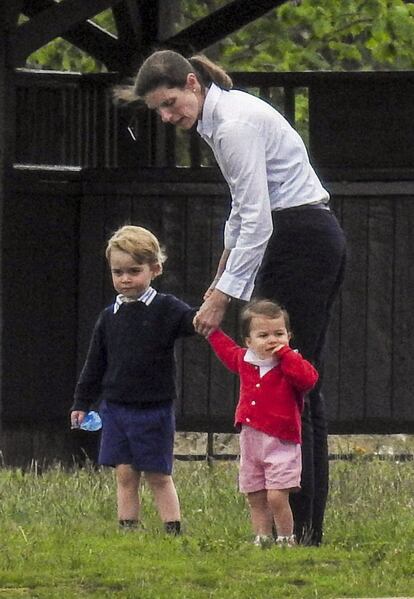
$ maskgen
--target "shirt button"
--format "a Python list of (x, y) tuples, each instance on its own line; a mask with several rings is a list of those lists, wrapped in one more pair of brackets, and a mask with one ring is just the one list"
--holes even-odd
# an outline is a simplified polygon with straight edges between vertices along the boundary
[(251, 403), (252, 406), (256, 405), (256, 403), (257, 402), (253, 401)]
[(256, 386), (256, 388), (260, 388), (260, 383), (257, 383)]
[(250, 419), (248, 418), (246, 418), (246, 422), (249, 423), (250, 423)]

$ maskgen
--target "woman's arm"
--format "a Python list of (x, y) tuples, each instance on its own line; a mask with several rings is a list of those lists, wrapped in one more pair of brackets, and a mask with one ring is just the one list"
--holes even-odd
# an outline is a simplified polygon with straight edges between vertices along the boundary
[(206, 300), (211, 294), (225, 269), (229, 255), (231, 250), (227, 249), (224, 249), (218, 264), (217, 271), (215, 276), (212, 282), (204, 295), (203, 299)]
[(273, 231), (273, 226), (267, 174), (266, 149), (260, 127), (256, 125), (253, 118), (253, 122), (228, 120), (218, 131), (215, 152), (219, 165), (230, 187), (232, 199), (231, 211), (224, 228), (224, 246), (229, 252), (225, 267), (215, 287), (231, 297), (249, 301), (253, 290), (255, 277), (262, 261), (267, 244)]

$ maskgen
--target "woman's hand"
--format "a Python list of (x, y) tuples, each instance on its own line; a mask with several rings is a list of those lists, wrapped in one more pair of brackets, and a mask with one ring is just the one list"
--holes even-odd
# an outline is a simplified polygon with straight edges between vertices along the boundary
[(193, 322), (196, 332), (206, 337), (212, 332), (220, 326), (228, 306), (230, 299), (226, 294), (217, 289), (208, 289), (204, 297), (204, 302), (194, 318)]

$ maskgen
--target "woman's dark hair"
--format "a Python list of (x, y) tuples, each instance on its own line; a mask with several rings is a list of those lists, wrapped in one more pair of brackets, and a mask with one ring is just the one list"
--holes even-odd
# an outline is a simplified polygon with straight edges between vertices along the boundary
[(137, 74), (133, 85), (117, 86), (114, 90), (115, 99), (127, 103), (135, 102), (156, 89), (163, 86), (170, 88), (185, 88), (188, 74), (194, 73), (203, 89), (213, 82), (219, 87), (225, 90), (230, 90), (233, 85), (231, 78), (222, 68), (211, 61), (203, 55), (197, 55), (188, 59), (175, 51), (167, 50), (162, 50), (153, 53), (144, 61)]
[(278, 318), (283, 315), (286, 328), (288, 332), (291, 332), (290, 320), (287, 311), (277, 303), (266, 299), (262, 299), (260, 300), (254, 300), (245, 306), (241, 313), (240, 319), (241, 333), (243, 340), (250, 336), (251, 322), (254, 316), (264, 316), (270, 318)]

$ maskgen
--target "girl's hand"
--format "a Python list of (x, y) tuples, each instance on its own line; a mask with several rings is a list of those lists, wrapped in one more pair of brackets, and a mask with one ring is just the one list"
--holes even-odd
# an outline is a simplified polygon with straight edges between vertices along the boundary
[(78, 411), (74, 410), (76, 411), (72, 411), (70, 416), (71, 420), (71, 429), (78, 429), (82, 423), (86, 415), (86, 411)]
[(273, 349), (272, 353), (275, 354), (281, 349), (287, 345), (284, 344), (279, 344)]
[(226, 294), (216, 289), (212, 289), (197, 313), (193, 320), (193, 322), (196, 332), (206, 337), (212, 332), (220, 326), (228, 306), (230, 299)]

